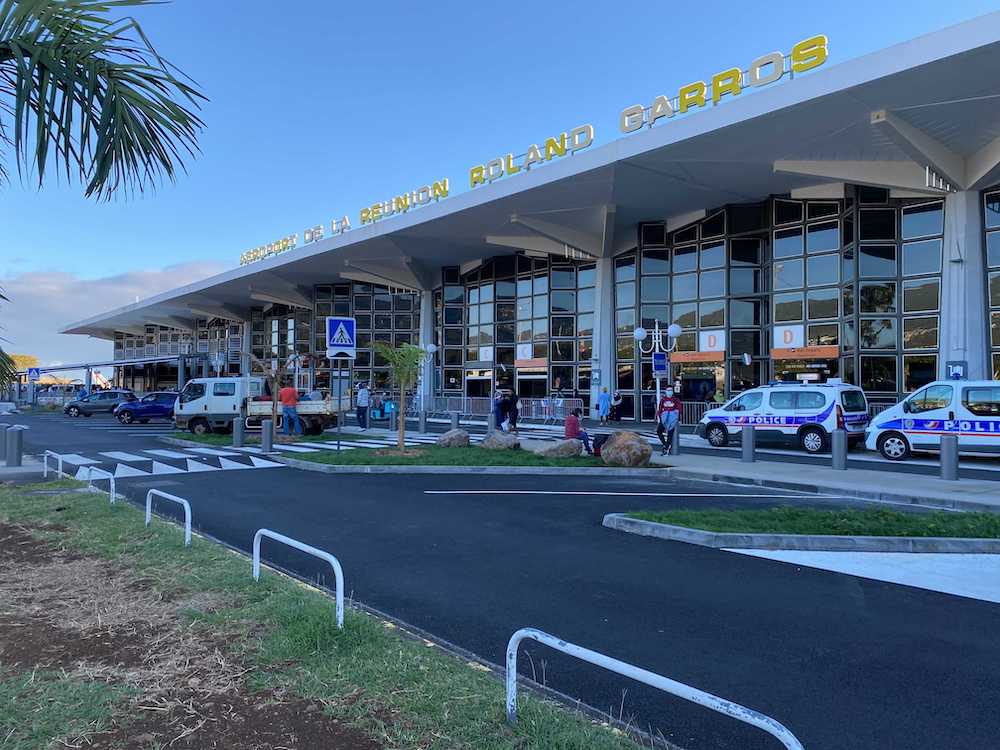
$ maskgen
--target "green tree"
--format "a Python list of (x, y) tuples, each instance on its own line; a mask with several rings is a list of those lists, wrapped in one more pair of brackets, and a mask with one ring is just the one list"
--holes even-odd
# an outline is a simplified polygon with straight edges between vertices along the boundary
[[(204, 124), (194, 112), (205, 98), (185, 76), (158, 53), (133, 17), (111, 17), (120, 10), (154, 4), (160, 0), (0, 0), (0, 157), (10, 152), (19, 175), (34, 174), (39, 187), (53, 169), (68, 180), (83, 183), (86, 195), (105, 201), (121, 193), (127, 196), (156, 186), (164, 177), (173, 182), (185, 159), (198, 153), (197, 136)], [(10, 360), (0, 349), (0, 383), (10, 376)], [(0, 159), (0, 185), (9, 178), (6, 164)]]
[(406, 402), (407, 395), (412, 391), (416, 382), (420, 367), (426, 355), (425, 351), (413, 344), (404, 344), (395, 348), (383, 342), (375, 342), (375, 352), (387, 361), (390, 367), (392, 381), (398, 391), (398, 448), (402, 451), (405, 447), (405, 424)]

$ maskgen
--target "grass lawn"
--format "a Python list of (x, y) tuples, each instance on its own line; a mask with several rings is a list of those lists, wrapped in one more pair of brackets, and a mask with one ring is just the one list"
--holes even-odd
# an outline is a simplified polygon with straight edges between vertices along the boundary
[(182, 529), (158, 518), (146, 529), (141, 511), (128, 503), (109, 504), (101, 495), (71, 490), (71, 482), (0, 487), (0, 689), (0, 745), (9, 750), (50, 747), (202, 749), (208, 747), (286, 746), (348, 750), (445, 750), (635, 750), (638, 746), (621, 734), (558, 705), (521, 692), (518, 727), (506, 726), (501, 676), (446, 653), (427, 641), (404, 636), (393, 624), (348, 608), (343, 632), (335, 627), (333, 598), (266, 569), (257, 583), (250, 577), (250, 560), (197, 536), (189, 549), (182, 546)]
[(605, 467), (601, 459), (586, 455), (570, 458), (543, 458), (527, 450), (489, 450), (476, 446), (449, 448), (433, 446), (423, 446), (419, 448), (410, 448), (402, 455), (395, 448), (379, 449), (353, 449), (337, 455), (336, 451), (295, 454), (295, 459), (335, 465), (409, 465), (478, 467), (493, 466), (532, 467)]
[(903, 512), (887, 509), (848, 509), (828, 510), (794, 507), (778, 507), (758, 510), (708, 510), (640, 511), (627, 513), (629, 517), (649, 521), (717, 532), (871, 536), (989, 538), (1000, 538), (1000, 514), (945, 512)]

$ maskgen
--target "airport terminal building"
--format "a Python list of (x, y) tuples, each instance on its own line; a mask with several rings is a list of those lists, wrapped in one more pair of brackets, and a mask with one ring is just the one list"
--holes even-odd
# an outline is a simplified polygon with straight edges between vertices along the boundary
[[(420, 383), (422, 397), (487, 396), (500, 386), (526, 397), (576, 396), (591, 404), (603, 386), (622, 395), (625, 418), (652, 420), (655, 388), (649, 337), (637, 342), (636, 330), (680, 325), (681, 333), (670, 345), (670, 377), (681, 381), (684, 400), (703, 400), (773, 380), (823, 380), (835, 376), (864, 387), (871, 400), (890, 402), (932, 380), (958, 373), (970, 378), (1000, 377), (1000, 12), (851, 61), (827, 66), (827, 39), (820, 35), (752, 61), (729, 61), (734, 67), (623, 108), (615, 136), (596, 146), (593, 126), (574, 126), (470, 167), (468, 173), (443, 177), (335, 219), (244, 254), (239, 268), (66, 327), (64, 331), (112, 340), (120, 384), (146, 389), (174, 385), (193, 372), (246, 373), (253, 355), (264, 361), (304, 355), (296, 376), (302, 389), (341, 387), (364, 379), (383, 387), (390, 373), (371, 347), (377, 341), (435, 346)], [(358, 353), (350, 364), (326, 359), (325, 316), (356, 317)]]

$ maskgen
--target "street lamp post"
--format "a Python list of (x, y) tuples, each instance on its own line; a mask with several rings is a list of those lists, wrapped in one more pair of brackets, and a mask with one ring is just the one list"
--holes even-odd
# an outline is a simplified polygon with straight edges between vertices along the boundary
[[(640, 326), (634, 330), (633, 335), (642, 354), (652, 354), (657, 353), (668, 354), (676, 350), (676, 340), (681, 335), (682, 327), (676, 323), (670, 324), (665, 331), (661, 331), (659, 321), (656, 320), (651, 334), (645, 328)], [(656, 403), (658, 408), (661, 395), (660, 378), (655, 376), (656, 384)], [(647, 349), (643, 344), (647, 338), (651, 339)], [(667, 373), (669, 377), (669, 360)]]

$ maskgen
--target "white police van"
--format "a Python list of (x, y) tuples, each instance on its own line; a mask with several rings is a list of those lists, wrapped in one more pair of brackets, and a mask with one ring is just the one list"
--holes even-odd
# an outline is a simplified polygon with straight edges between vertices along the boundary
[(862, 442), (869, 419), (866, 399), (862, 389), (833, 378), (824, 383), (776, 383), (747, 390), (721, 407), (708, 410), (697, 426), (696, 433), (715, 447), (723, 447), (740, 436), (744, 428), (754, 428), (756, 443), (799, 447), (812, 455), (828, 449), (831, 432), (837, 428), (846, 429), (849, 446)]
[(960, 453), (986, 455), (1000, 455), (1000, 381), (992, 380), (971, 381), (963, 380), (943, 380), (932, 382), (876, 416), (866, 432), (866, 447), (878, 451), (888, 460), (904, 460), (914, 451), (939, 451), (941, 435), (957, 435)]

